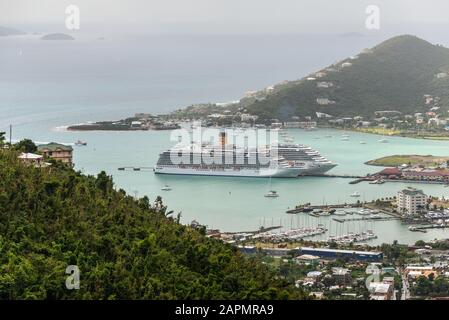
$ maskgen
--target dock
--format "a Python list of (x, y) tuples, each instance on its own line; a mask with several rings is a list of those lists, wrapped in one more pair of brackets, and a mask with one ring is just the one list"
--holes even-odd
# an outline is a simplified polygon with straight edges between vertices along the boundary
[(256, 234), (268, 232), (283, 228), (281, 227), (283, 226), (271, 226), (273, 227), (268, 227), (262, 228), (258, 230), (254, 231), (248, 231), (230, 232), (223, 232), (223, 234)]
[(365, 176), (351, 175), (341, 174), (343, 175), (327, 174), (302, 174), (304, 175), (300, 175), (300, 177), (319, 177), (334, 178), (338, 178), (355, 179), (363, 179), (367, 177)]
[(335, 209), (352, 208), (357, 208), (362, 207), (362, 203), (355, 203), (353, 204), (343, 204), (323, 205), (318, 205), (298, 206), (293, 209), (287, 210), (286, 213), (291, 214), (295, 214), (304, 212), (303, 210), (306, 208), (314, 210), (316, 209), (321, 210)]
[(368, 216), (370, 217), (352, 218), (333, 218), (334, 221), (341, 223), (355, 221), (383, 221), (398, 220), (399, 218), (394, 217), (390, 217), (372, 216)]
[(153, 167), (135, 167), (129, 166), (127, 167), (119, 167), (118, 170), (121, 171), (153, 171)]

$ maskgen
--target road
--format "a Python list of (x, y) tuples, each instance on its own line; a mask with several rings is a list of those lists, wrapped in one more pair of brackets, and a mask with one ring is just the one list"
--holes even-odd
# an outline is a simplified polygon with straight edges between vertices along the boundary
[(407, 277), (403, 274), (401, 274), (402, 280), (402, 291), (401, 300), (406, 300), (410, 299), (410, 293), (408, 281)]

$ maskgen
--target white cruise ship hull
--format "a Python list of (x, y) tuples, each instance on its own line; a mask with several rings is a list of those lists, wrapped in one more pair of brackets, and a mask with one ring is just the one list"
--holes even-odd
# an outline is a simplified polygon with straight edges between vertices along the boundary
[(301, 170), (298, 168), (269, 168), (249, 169), (247, 168), (238, 170), (232, 169), (220, 169), (200, 168), (196, 169), (192, 168), (185, 168), (165, 166), (155, 166), (153, 171), (157, 174), (187, 175), (210, 176), (218, 176), (241, 177), (268, 177), (291, 178), (295, 178), (299, 176)]

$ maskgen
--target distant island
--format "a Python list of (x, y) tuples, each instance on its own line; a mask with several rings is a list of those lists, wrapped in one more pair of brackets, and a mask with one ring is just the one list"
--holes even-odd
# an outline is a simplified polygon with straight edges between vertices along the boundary
[(75, 40), (75, 38), (70, 35), (61, 33), (51, 33), (53, 34), (48, 34), (41, 37), (41, 40)]
[(449, 160), (449, 156), (445, 157), (441, 156), (423, 155), (393, 155), (380, 158), (366, 162), (365, 164), (370, 165), (376, 166), (391, 167), (398, 167), (403, 165), (412, 166), (421, 166), (425, 168), (430, 167), (439, 167), (443, 164), (447, 164)]
[(0, 26), (0, 36), (9, 36), (22, 35), (26, 34), (25, 32), (15, 29), (11, 28), (3, 27)]

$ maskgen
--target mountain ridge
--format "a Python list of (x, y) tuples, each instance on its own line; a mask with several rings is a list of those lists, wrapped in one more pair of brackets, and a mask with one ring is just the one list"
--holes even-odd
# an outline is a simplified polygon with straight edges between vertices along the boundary
[[(320, 70), (301, 79), (273, 86), (281, 88), (260, 98), (254, 97), (246, 97), (240, 100), (240, 104), (250, 113), (257, 115), (263, 120), (268, 120), (274, 118), (284, 121), (290, 120), (294, 116), (315, 116), (316, 112), (326, 113), (336, 117), (347, 116), (359, 116), (372, 117), (375, 111), (384, 110), (395, 110), (405, 113), (426, 111), (428, 106), (424, 104), (423, 95), (427, 94), (437, 96), (446, 109), (449, 104), (448, 76), (441, 74), (449, 72), (449, 49), (439, 45), (434, 45), (413, 35), (401, 35), (389, 39), (377, 45), (370, 49), (366, 49), (356, 56), (347, 58)], [(440, 73), (443, 78), (436, 78)]]

